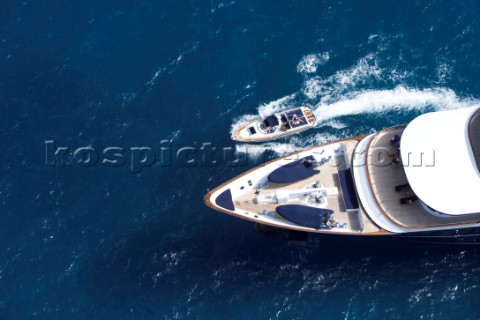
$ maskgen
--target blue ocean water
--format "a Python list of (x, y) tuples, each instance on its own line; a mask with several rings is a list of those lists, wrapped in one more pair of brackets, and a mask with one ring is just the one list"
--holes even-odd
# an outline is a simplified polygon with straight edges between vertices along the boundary
[[(307, 249), (288, 245), (285, 232), (266, 235), (256, 232), (252, 224), (208, 209), (202, 202), (205, 191), (270, 158), (314, 144), (402, 124), (427, 111), (466, 107), (480, 104), (480, 5), (478, 1), (180, 1), (15, 1), (0, 1), (0, 98), (1, 116), (0, 319), (251, 319), (415, 319), (480, 319), (480, 264), (478, 247), (402, 242), (395, 240), (312, 235)], [(285, 140), (253, 146), (232, 143), (230, 131), (254, 116), (311, 102), (322, 126)], [(46, 140), (73, 151), (82, 147), (94, 149), (100, 160), (90, 166), (53, 164)], [(104, 165), (102, 150), (109, 147), (124, 148), (126, 164), (119, 166)], [(217, 164), (202, 158), (201, 145), (217, 146)], [(235, 165), (219, 156), (223, 148), (235, 150), (234, 156), (247, 159)], [(150, 166), (145, 149), (132, 152), (131, 148), (148, 147), (158, 156)], [(143, 160), (145, 167), (132, 173), (131, 163)], [(197, 159), (190, 167), (183, 156)], [(177, 150), (193, 151), (176, 157)]]

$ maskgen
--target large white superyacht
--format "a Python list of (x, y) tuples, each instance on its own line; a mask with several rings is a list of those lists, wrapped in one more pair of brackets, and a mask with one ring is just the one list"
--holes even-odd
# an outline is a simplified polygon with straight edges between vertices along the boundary
[(469, 108), (428, 113), (417, 117), (407, 125), (390, 128), (373, 134), (354, 137), (308, 148), (271, 161), (246, 172), (208, 192), (205, 198), (206, 205), (215, 210), (257, 223), (280, 228), (307, 232), (359, 236), (396, 236), (416, 238), (472, 238), (480, 234), (480, 202), (477, 198), (480, 193), (480, 107)]

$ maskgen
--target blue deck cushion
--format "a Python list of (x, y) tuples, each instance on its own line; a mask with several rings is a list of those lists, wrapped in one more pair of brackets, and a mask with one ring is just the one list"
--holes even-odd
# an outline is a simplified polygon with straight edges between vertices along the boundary
[(339, 170), (338, 173), (339, 181), (341, 186), (343, 199), (345, 204), (346, 210), (352, 210), (360, 208), (359, 206), (356, 194), (355, 187), (352, 174), (350, 168), (345, 170)]
[(267, 178), (269, 182), (276, 183), (291, 183), (305, 179), (319, 173), (321, 170), (314, 170), (310, 161), (309, 162), (310, 158), (306, 157), (308, 158), (303, 158), (282, 166), (271, 172)]
[(279, 123), (277, 117), (273, 115), (269, 116), (264, 120), (264, 123), (267, 128), (270, 127), (274, 127), (278, 125)]
[(216, 205), (217, 205), (225, 209), (232, 211), (236, 210), (235, 209), (232, 198), (232, 195), (230, 189), (227, 189), (218, 196), (215, 200)]
[(330, 229), (326, 224), (330, 216), (334, 212), (331, 210), (325, 209), (301, 205), (281, 205), (276, 207), (276, 212), (285, 219), (296, 224), (307, 227), (318, 229)]

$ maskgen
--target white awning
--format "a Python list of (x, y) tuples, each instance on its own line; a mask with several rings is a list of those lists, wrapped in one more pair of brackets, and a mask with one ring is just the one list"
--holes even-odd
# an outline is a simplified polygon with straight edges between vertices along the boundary
[(430, 113), (422, 115), (413, 120), (404, 130), (400, 144), (402, 160), (408, 181), (415, 194), (427, 205), (437, 211), (448, 214), (455, 215), (467, 214), (480, 212), (480, 176), (468, 137), (468, 125), (470, 117), (479, 107)]

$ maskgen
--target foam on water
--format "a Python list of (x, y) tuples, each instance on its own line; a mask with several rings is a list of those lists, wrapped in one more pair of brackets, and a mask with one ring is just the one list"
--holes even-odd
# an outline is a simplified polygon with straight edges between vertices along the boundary
[(347, 127), (347, 125), (340, 121), (335, 119), (330, 119), (332, 120), (326, 121), (322, 124), (322, 126), (326, 126), (330, 127), (334, 129), (343, 129)]
[(272, 142), (265, 142), (267, 143), (255, 144), (237, 144), (235, 149), (237, 158), (245, 158), (241, 155), (247, 155), (248, 159), (259, 160), (263, 157), (266, 157), (266, 152), (270, 151), (274, 153), (278, 157), (294, 152), (301, 150), (304, 147), (298, 146), (292, 143)]
[[(258, 107), (258, 115), (245, 115), (237, 119), (232, 126), (232, 131), (260, 116), (264, 116), (303, 104), (302, 97), (311, 100), (318, 100), (313, 109), (320, 126), (327, 125), (335, 129), (346, 128), (339, 122), (326, 122), (342, 116), (366, 113), (379, 113), (397, 110), (423, 110), (429, 108), (436, 110), (441, 110), (462, 108), (480, 104), (480, 100), (476, 99), (459, 97), (452, 89), (444, 87), (418, 88), (411, 88), (404, 85), (405, 82), (415, 76), (413, 72), (396, 68), (385, 69), (380, 67), (378, 53), (370, 53), (357, 61), (351, 67), (337, 71), (328, 77), (312, 76), (306, 78), (302, 88), (296, 92)], [(307, 74), (316, 72), (319, 65), (329, 60), (329, 53), (305, 55), (296, 66), (298, 71)], [(443, 81), (450, 71), (450, 67), (443, 62), (438, 66), (439, 82)], [(392, 83), (393, 87), (389, 89), (364, 89), (369, 85), (387, 84)]]
[(176, 139), (181, 135), (182, 131), (182, 129), (178, 129), (174, 131), (169, 134), (168, 133), (167, 140), (168, 140), (172, 141)]
[(469, 107), (480, 104), (480, 100), (469, 98), (460, 98), (453, 90), (446, 88), (435, 88), (419, 89), (407, 88), (403, 86), (398, 86), (390, 90), (363, 90), (349, 93), (335, 102), (330, 104), (326, 104), (320, 103), (316, 105), (314, 113), (320, 123), (326, 120), (347, 115), (355, 115), (365, 113), (381, 113), (394, 110), (422, 110), (428, 107), (438, 110), (455, 109)]
[[(373, 81), (380, 81), (384, 78), (389, 78), (389, 74), (384, 70), (379, 67), (376, 55), (370, 54), (358, 60), (352, 67), (342, 70), (337, 71), (333, 75), (323, 78), (318, 76), (306, 79), (303, 87), (301, 91), (308, 99), (313, 100), (320, 97), (322, 101), (326, 101), (333, 99), (358, 86)], [(393, 70), (397, 78), (399, 74)]]
[[(359, 60), (350, 68), (339, 70), (327, 77), (308, 76), (317, 71), (317, 67), (329, 59), (328, 53), (321, 54), (310, 54), (303, 57), (297, 65), (297, 71), (307, 75), (303, 85), (299, 91), (281, 98), (259, 106), (257, 115), (247, 114), (237, 119), (232, 125), (232, 132), (245, 124), (254, 120), (260, 116), (266, 116), (302, 104), (302, 96), (317, 102), (312, 108), (318, 122), (318, 126), (329, 127), (335, 131), (347, 128), (338, 118), (344, 116), (371, 113), (380, 114), (392, 111), (404, 110), (408, 111), (429, 109), (438, 110), (455, 109), (480, 105), (480, 100), (471, 98), (461, 98), (451, 89), (443, 87), (421, 88), (410, 88), (402, 84), (415, 75), (412, 72), (395, 68), (384, 69), (379, 66), (377, 54), (369, 54)], [(279, 156), (300, 150), (308, 146), (320, 144), (340, 138), (340, 136), (329, 133), (309, 135), (300, 139), (296, 136), (289, 137), (283, 142), (270, 142), (253, 145), (241, 144), (237, 146), (237, 153), (247, 153), (250, 158), (259, 160), (269, 150)], [(393, 83), (394, 87), (390, 89), (365, 89), (366, 84)], [(443, 80), (448, 74), (449, 66), (442, 62), (439, 66), (439, 79)]]
[[(355, 65), (350, 68), (338, 71), (332, 75), (324, 79), (317, 76), (306, 78), (302, 88), (298, 91), (286, 96), (261, 105), (257, 109), (258, 115), (247, 114), (236, 119), (232, 125), (231, 132), (252, 121), (260, 116), (265, 116), (291, 108), (302, 104), (302, 96), (306, 96), (310, 100), (317, 100), (321, 96), (321, 102), (327, 103), (331, 101), (337, 101), (342, 95), (358, 85), (366, 82), (372, 79), (380, 79), (384, 72), (378, 65), (375, 54), (370, 54), (357, 61)], [(329, 57), (327, 52), (322, 54), (311, 54), (302, 58), (297, 67), (297, 71), (306, 73), (313, 70), (313, 65), (317, 65), (321, 61), (328, 61)], [(395, 70), (391, 73), (398, 79), (402, 79), (398, 72)]]
[(437, 68), (437, 74), (438, 80), (437, 82), (441, 84), (445, 83), (447, 79), (451, 76), (453, 69), (454, 68), (450, 65), (444, 62), (443, 62), (439, 64)]
[(318, 133), (304, 137), (295, 135), (290, 137), (287, 142), (268, 142), (257, 144), (236, 144), (236, 156), (243, 159), (242, 154), (247, 156), (250, 159), (260, 161), (264, 156), (266, 161), (266, 152), (272, 152), (277, 158), (291, 153), (299, 151), (309, 146), (319, 145), (325, 143), (343, 138), (343, 136), (329, 133)]
[[(343, 116), (364, 114), (369, 113), (380, 114), (397, 110), (423, 110), (427, 108), (432, 108), (438, 110), (456, 109), (480, 105), (480, 100), (471, 98), (460, 98), (453, 90), (446, 88), (435, 88), (419, 89), (409, 88), (400, 85), (390, 90), (362, 90), (350, 92), (341, 97), (337, 101), (330, 104), (320, 102), (312, 108), (320, 126), (328, 126), (339, 131), (347, 126), (336, 118)], [(265, 150), (270, 149), (279, 156), (300, 150), (308, 146), (320, 144), (337, 139), (342, 138), (340, 136), (327, 133), (322, 133), (300, 138), (296, 136), (289, 137), (287, 142), (281, 142), (258, 144), (253, 146), (249, 145), (241, 145), (237, 148), (237, 152), (248, 152), (248, 155), (257, 159), (264, 154)]]
[(325, 53), (317, 54), (309, 54), (303, 57), (299, 62), (297, 66), (297, 71), (300, 73), (308, 74), (309, 73), (313, 73), (317, 72), (317, 68), (322, 65), (326, 64), (329, 60), (330, 56), (329, 52), (323, 52)]
[(150, 80), (146, 84), (147, 88), (147, 92), (151, 92), (149, 91), (156, 86), (161, 76), (165, 73), (171, 73), (181, 62), (185, 57), (192, 54), (196, 52), (200, 44), (199, 42), (192, 42), (194, 43), (188, 44), (187, 48), (181, 51), (178, 56), (170, 61), (168, 65), (163, 65), (158, 68), (154, 73)]

